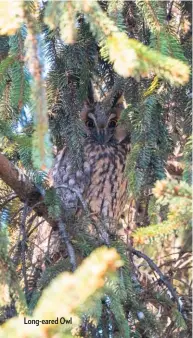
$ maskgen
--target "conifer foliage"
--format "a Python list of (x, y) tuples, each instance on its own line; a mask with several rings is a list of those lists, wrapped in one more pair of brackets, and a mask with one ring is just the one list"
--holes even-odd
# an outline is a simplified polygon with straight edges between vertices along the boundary
[[(191, 242), (190, 238), (191, 204), (191, 98), (191, 1), (125, 0), (14, 1), (7, 1), (1, 3), (0, 18), (0, 325), (0, 337), (85, 337), (180, 338), (191, 337), (191, 280)], [(66, 224), (62, 224), (60, 202), (54, 190), (49, 184), (49, 173), (55, 153), (67, 145), (72, 164), (76, 168), (81, 168), (83, 157), (81, 110), (83, 102), (89, 94), (90, 82), (100, 98), (109, 93), (124, 92), (126, 107), (121, 114), (120, 123), (126, 126), (131, 137), (131, 151), (127, 158), (125, 174), (128, 180), (128, 204), (123, 216), (120, 235), (120, 224), (110, 237), (110, 248), (103, 247), (98, 233), (105, 227), (104, 220), (95, 225), (95, 231), (90, 231), (91, 221), (88, 210), (83, 210), (82, 216), (66, 215)], [(39, 265), (34, 261), (38, 232), (42, 225), (45, 230), (48, 225), (60, 231), (62, 243), (56, 256), (51, 255), (49, 247), (39, 249), (45, 253)], [(63, 317), (72, 321), (65, 325), (59, 319)], [(37, 324), (37, 320), (51, 320), (43, 324)], [(24, 319), (29, 322), (33, 320), (34, 324), (24, 325)], [(53, 321), (58, 317), (59, 323)]]

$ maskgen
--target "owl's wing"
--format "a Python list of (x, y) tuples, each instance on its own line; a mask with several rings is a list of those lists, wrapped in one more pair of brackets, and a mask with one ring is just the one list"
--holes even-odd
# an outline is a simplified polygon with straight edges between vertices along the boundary
[[(54, 187), (61, 201), (63, 212), (65, 216), (72, 215), (72, 213), (82, 210), (84, 206), (80, 205), (84, 203), (84, 195), (90, 182), (90, 166), (88, 162), (84, 161), (82, 170), (77, 170), (73, 168), (70, 154), (66, 146), (55, 156), (54, 164), (48, 175), (49, 183), (50, 187)], [(43, 221), (38, 227), (38, 229), (35, 240), (35, 248), (33, 254), (33, 263), (38, 267), (44, 269), (44, 263), (47, 257), (54, 262), (64, 255), (61, 253), (66, 249), (62, 241), (62, 237), (58, 231), (58, 229), (54, 230), (51, 227), (47, 222)]]
[(71, 159), (71, 155), (65, 146), (58, 154), (55, 159), (54, 165), (53, 167), (51, 177), (52, 175), (53, 184), (61, 201), (62, 205), (64, 211), (70, 211), (74, 210), (77, 211), (83, 203), (84, 199), (84, 194), (87, 187), (90, 181), (88, 166), (86, 162), (84, 164), (82, 170), (77, 170), (73, 167)]

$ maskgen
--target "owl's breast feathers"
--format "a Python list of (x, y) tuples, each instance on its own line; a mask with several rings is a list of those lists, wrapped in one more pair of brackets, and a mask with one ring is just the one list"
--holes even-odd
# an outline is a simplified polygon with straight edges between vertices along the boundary
[(105, 145), (88, 144), (85, 148), (85, 155), (88, 162), (91, 166), (91, 170), (90, 183), (85, 194), (85, 198), (87, 202), (90, 207), (91, 212), (104, 217), (110, 217), (108, 218), (118, 219), (123, 211), (126, 201), (126, 195), (127, 181), (124, 175), (125, 164), (128, 147), (126, 144), (118, 144), (105, 146)]
[(64, 209), (74, 208), (78, 210), (81, 204), (78, 195), (79, 193), (87, 203), (91, 212), (92, 213), (99, 216), (112, 218), (118, 220), (125, 206), (127, 197), (127, 181), (124, 175), (125, 164), (127, 154), (130, 149), (130, 145), (125, 142), (125, 143), (106, 145), (101, 145), (90, 142), (85, 145), (84, 150), (84, 159), (83, 170), (78, 170), (74, 172), (70, 163), (70, 156), (67, 150), (61, 151), (56, 158), (52, 173), (54, 185), (61, 199)]

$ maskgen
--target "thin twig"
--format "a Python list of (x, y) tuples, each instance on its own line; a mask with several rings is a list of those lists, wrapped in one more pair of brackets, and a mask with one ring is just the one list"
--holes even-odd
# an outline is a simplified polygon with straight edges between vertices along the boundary
[(13, 200), (14, 199), (18, 197), (16, 194), (12, 193), (13, 194), (10, 194), (6, 200), (0, 205), (0, 210), (2, 210), (6, 205), (7, 204)]
[(26, 237), (29, 238), (32, 233), (33, 233), (36, 228), (40, 226), (43, 222), (47, 222), (43, 219), (35, 225), (27, 234)]
[(70, 260), (71, 265), (72, 267), (72, 271), (75, 271), (77, 265), (76, 264), (76, 259), (74, 249), (72, 245), (69, 240), (68, 235), (65, 228), (65, 224), (60, 220), (58, 226), (59, 224), (59, 232), (64, 242), (65, 242), (68, 253)]
[(167, 19), (169, 22), (172, 18), (172, 12), (174, 1), (175, 0), (171, 1), (169, 9), (167, 15)]
[(14, 213), (10, 219), (10, 225), (16, 216), (17, 217), (22, 210), (23, 210), (23, 206), (21, 207)]
[[(42, 254), (45, 254), (44, 250), (41, 248), (41, 244), (39, 245), (34, 242), (35, 241), (29, 240), (27, 241), (42, 252)], [(51, 264), (51, 260), (48, 259), (50, 264)], [(35, 264), (34, 265), (35, 267)]]
[(169, 281), (167, 277), (163, 274), (156, 264), (154, 263), (152, 259), (151, 259), (145, 254), (131, 247), (128, 249), (135, 255), (139, 258), (143, 258), (153, 270), (157, 273), (160, 278), (160, 280), (167, 288), (170, 292), (173, 298), (176, 302), (177, 303), (179, 312), (181, 313), (184, 319), (186, 319), (186, 318), (183, 313), (183, 310), (182, 305), (176, 292), (172, 285)]
[(34, 212), (31, 217), (28, 219), (26, 229), (27, 234), (30, 230), (33, 224), (33, 223), (37, 217), (37, 216)]
[(50, 257), (50, 245), (52, 237), (53, 232), (53, 230), (54, 232), (53, 227), (50, 232), (48, 237), (46, 238), (48, 238), (47, 251), (46, 255), (49, 257)]

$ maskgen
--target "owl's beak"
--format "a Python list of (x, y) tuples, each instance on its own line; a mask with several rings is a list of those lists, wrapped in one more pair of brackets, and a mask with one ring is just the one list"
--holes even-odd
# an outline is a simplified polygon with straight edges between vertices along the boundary
[(112, 134), (108, 133), (107, 132), (106, 128), (102, 128), (98, 130), (97, 133), (97, 140), (99, 143), (100, 144), (104, 144), (108, 143), (112, 136)]
[(100, 144), (102, 144), (106, 142), (106, 131), (103, 127), (103, 129), (99, 129), (98, 132), (98, 140)]

